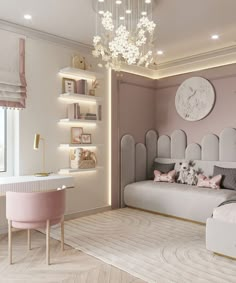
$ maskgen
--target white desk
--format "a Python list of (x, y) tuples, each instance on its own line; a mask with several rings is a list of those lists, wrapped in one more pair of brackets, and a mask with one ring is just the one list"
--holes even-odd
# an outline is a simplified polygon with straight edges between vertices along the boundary
[(7, 191), (22, 192), (35, 192), (53, 190), (63, 186), (63, 185), (67, 187), (68, 188), (73, 188), (74, 186), (74, 180), (72, 176), (54, 175), (53, 174), (46, 177), (27, 176), (11, 177), (6, 177), (0, 178), (0, 195), (3, 196)]

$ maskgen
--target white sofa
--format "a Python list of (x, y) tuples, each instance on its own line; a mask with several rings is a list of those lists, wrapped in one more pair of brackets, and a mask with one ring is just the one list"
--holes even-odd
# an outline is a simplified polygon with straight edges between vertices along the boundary
[[(155, 182), (151, 180), (146, 181), (136, 182), (127, 185), (124, 189), (123, 198), (126, 206), (137, 208), (160, 213), (199, 222), (206, 223), (207, 218), (211, 217), (214, 208), (215, 208), (223, 202), (230, 199), (236, 199), (236, 191), (224, 189), (217, 190), (205, 188), (200, 188), (196, 186), (192, 186), (174, 183)], [(212, 175), (213, 173), (214, 165), (231, 168), (236, 166), (235, 162), (199, 161), (195, 161), (195, 167), (196, 169), (200, 168), (207, 175)], [(155, 161), (162, 163), (175, 163), (175, 169), (179, 171), (179, 164), (180, 160), (161, 158), (156, 158)]]
[(236, 200), (236, 191), (223, 189), (219, 190), (216, 190), (204, 188), (199, 188), (194, 186), (184, 185), (176, 183), (171, 183), (155, 182), (151, 180), (149, 181), (145, 181), (137, 182), (127, 185), (124, 190), (124, 202), (126, 206), (137, 208), (160, 213), (199, 222), (206, 223), (207, 218), (211, 217), (214, 208), (223, 202), (234, 197)]
[(185, 132), (181, 130), (175, 130), (170, 137), (165, 135), (159, 136), (156, 131), (151, 130), (146, 133), (145, 140), (145, 144), (140, 143), (136, 144), (134, 138), (130, 135), (124, 135), (121, 140), (121, 156), (120, 193), (120, 207), (128, 206), (147, 210), (205, 223), (207, 218), (211, 217), (214, 208), (223, 202), (230, 199), (236, 199), (236, 191), (223, 189), (215, 190), (204, 188), (199, 188), (186, 185), (162, 183), (155, 183), (152, 181), (145, 181), (147, 177), (153, 170), (152, 166), (154, 160), (160, 163), (175, 163), (175, 168), (178, 172), (180, 162), (184, 160), (194, 160), (196, 169), (200, 168), (206, 176), (213, 176), (214, 165), (221, 167), (232, 168), (236, 168), (236, 129), (226, 128), (221, 132), (219, 137), (213, 134), (206, 134), (202, 140), (201, 145), (195, 143), (191, 144), (187, 144), (187, 136)]

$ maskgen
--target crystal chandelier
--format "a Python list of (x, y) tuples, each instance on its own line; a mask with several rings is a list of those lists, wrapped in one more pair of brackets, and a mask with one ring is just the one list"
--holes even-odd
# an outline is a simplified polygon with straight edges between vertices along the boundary
[(92, 52), (95, 57), (102, 59), (103, 63), (98, 64), (101, 66), (110, 67), (114, 69), (119, 69), (122, 63), (125, 63), (129, 65), (135, 65), (148, 67), (153, 61), (153, 37), (156, 25), (152, 20), (152, 0), (94, 0), (95, 2), (97, 19), (96, 28), (96, 34), (93, 39), (94, 50)]

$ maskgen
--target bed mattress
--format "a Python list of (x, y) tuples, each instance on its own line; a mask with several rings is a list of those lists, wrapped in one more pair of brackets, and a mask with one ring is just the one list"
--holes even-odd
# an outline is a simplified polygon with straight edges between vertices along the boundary
[(199, 187), (173, 183), (155, 182), (151, 181), (145, 181), (133, 183), (126, 186), (124, 190), (124, 201), (127, 206), (143, 209), (187, 219), (199, 222), (206, 223), (207, 218), (211, 216), (214, 209), (223, 202), (236, 197), (236, 191), (223, 189), (216, 190), (205, 188), (197, 188)]

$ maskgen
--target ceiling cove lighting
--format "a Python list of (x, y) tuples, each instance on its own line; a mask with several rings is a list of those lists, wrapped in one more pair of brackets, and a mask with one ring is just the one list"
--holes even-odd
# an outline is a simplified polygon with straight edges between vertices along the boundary
[[(147, 67), (155, 61), (153, 57), (157, 54), (154, 51), (154, 36), (156, 25), (152, 19), (152, 14), (153, 4), (151, 0), (128, 0), (124, 1), (118, 0), (114, 1), (108, 0), (104, 0), (102, 3), (100, 0), (96, 0), (96, 11), (97, 15), (96, 26), (96, 34), (93, 39), (94, 50), (92, 51), (94, 57), (102, 59), (98, 64), (104, 66), (107, 68), (111, 68), (116, 70), (120, 70), (123, 63), (130, 65), (135, 65)], [(102, 14), (101, 11), (105, 11)]]
[(33, 19), (31, 18), (33, 17), (29, 14), (25, 14), (24, 17), (24, 19), (29, 20)]
[(217, 34), (215, 34), (211, 36), (211, 39), (215, 40), (219, 39), (219, 35)]

